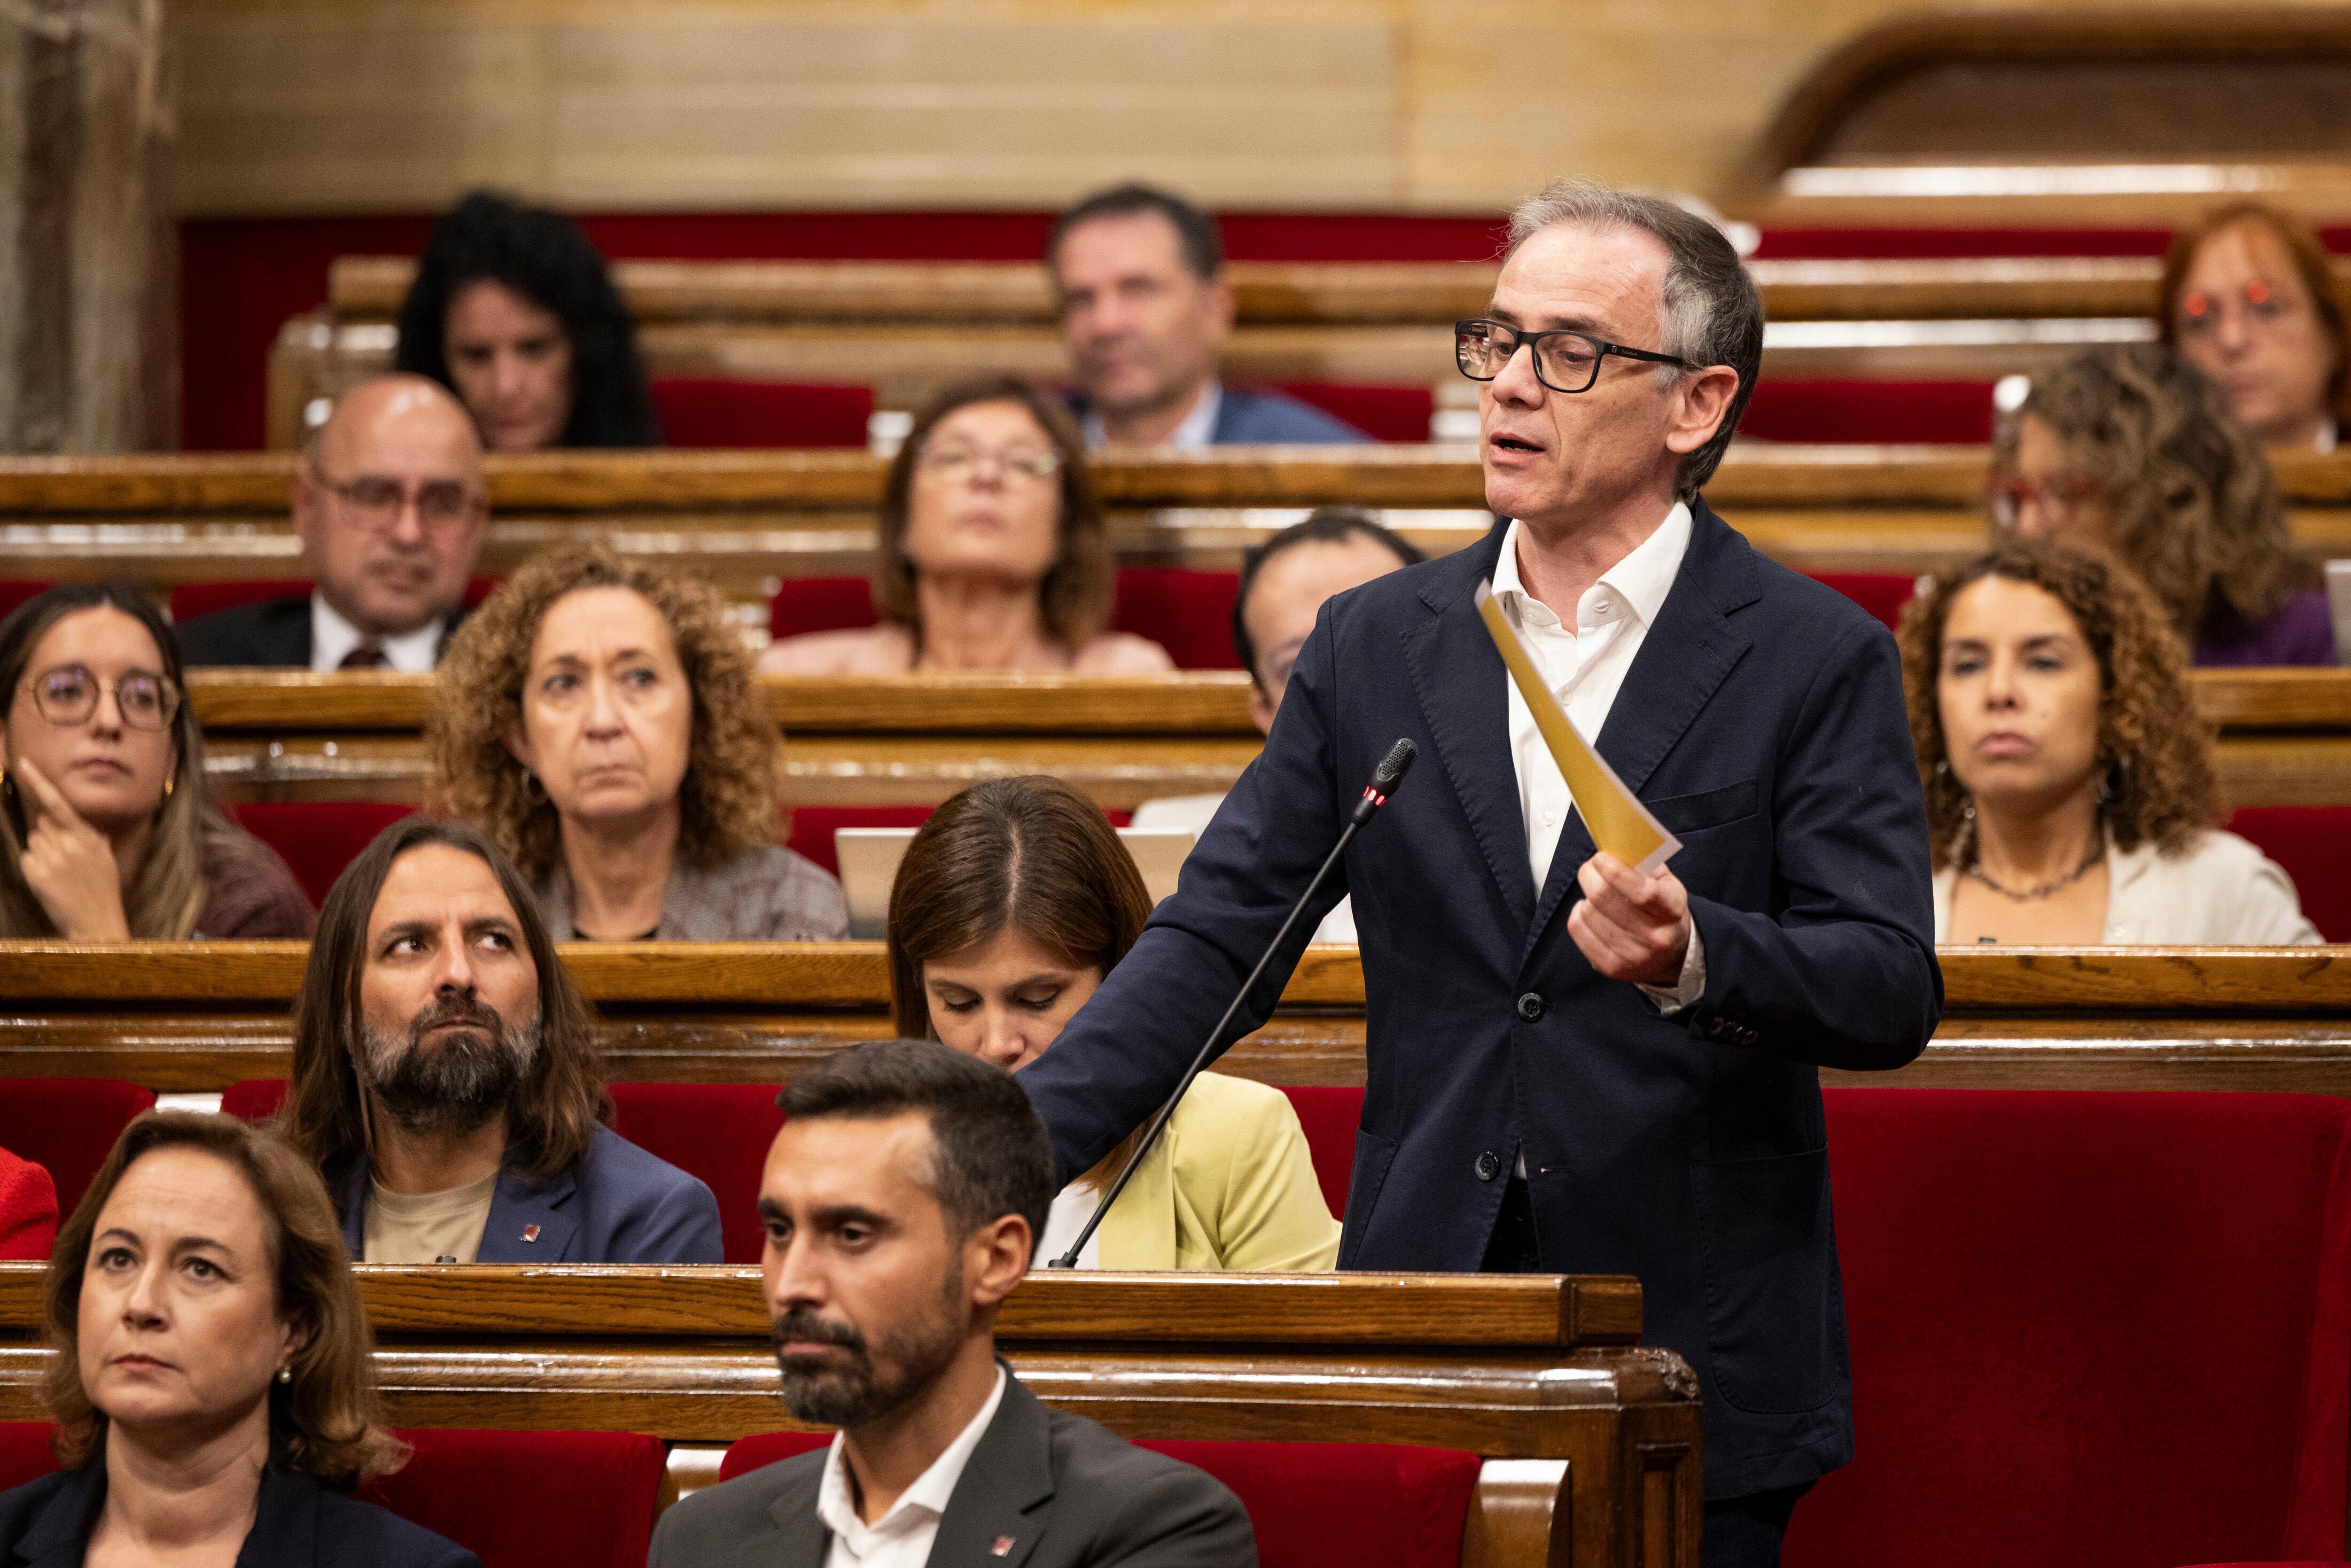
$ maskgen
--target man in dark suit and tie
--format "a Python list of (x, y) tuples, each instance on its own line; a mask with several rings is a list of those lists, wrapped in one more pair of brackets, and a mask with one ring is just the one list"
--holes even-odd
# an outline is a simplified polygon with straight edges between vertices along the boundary
[(931, 1040), (852, 1045), (797, 1077), (781, 1099), (788, 1116), (768, 1154), (758, 1202), (767, 1234), (762, 1272), (788, 1408), (797, 1419), (841, 1427), (831, 1445), (698, 1492), (664, 1514), (653, 1537), (649, 1568), (915, 1568), (999, 1562), (1022, 1568), (1256, 1568), (1253, 1530), (1239, 1500), (1203, 1471), (1127, 1444), (1092, 1421), (1044, 1407), (994, 1354), (997, 1309), (1022, 1279), (1056, 1190), (1047, 1135), (1009, 1074)]
[[(1849, 1458), (1855, 1437), (1818, 1068), (1893, 1069), (1922, 1050), (1940, 1011), (1923, 811), (1893, 639), (1853, 602), (1759, 556), (1698, 495), (1730, 437), (1761, 359), (1761, 302), (1729, 244), (1711, 225), (1662, 201), (1565, 182), (1520, 207), (1488, 318), (1457, 328), (1458, 366), (1479, 382), (1487, 500), (1508, 523), (1456, 555), (1388, 575), (1330, 601), (1301, 653), (1269, 739), (1186, 862), (1179, 890), (1048, 1053), (1019, 1078), (1052, 1129), (1061, 1173), (1085, 1170), (1162, 1102), (1328, 851), (1378, 761), (1400, 736), (1417, 743), (1419, 767), (1350, 848), (1302, 926), (1353, 895), (1368, 1008), (1366, 1094), (1345, 1216), (1341, 1268), (1633, 1273), (1644, 1283), (1647, 1342), (1675, 1350), (1696, 1372), (1706, 1405), (1708, 1568), (1774, 1563), (1792, 1509), (1817, 1477)], [(1645, 875), (1598, 852), (1479, 614), (1475, 590), (1487, 580), (1566, 713), (1684, 847), (1667, 867)], [(1289, 968), (1280, 964), (1236, 1021), (1234, 1038), (1262, 1022)]]
[(192, 618), (176, 629), (186, 665), (290, 666), (313, 670), (392, 669), (425, 674), (434, 668), (455, 627), (465, 615), (465, 593), (486, 534), (487, 499), (480, 441), (472, 419), (449, 392), (423, 377), (393, 373), (364, 382), (345, 393), (313, 437), (291, 486), (292, 518), (316, 586), (309, 594), (267, 600)]

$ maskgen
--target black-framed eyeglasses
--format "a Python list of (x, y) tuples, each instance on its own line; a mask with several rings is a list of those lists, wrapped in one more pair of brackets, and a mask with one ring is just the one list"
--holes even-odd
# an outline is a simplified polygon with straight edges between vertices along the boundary
[(1457, 366), (1465, 377), (1484, 382), (1497, 379), (1522, 345), (1531, 349), (1537, 381), (1552, 391), (1572, 395), (1588, 390), (1595, 383), (1603, 360), (1610, 356), (1693, 370), (1699, 368), (1677, 356), (1622, 346), (1572, 329), (1526, 331), (1499, 321), (1480, 319), (1456, 321)]
[(112, 691), (122, 722), (132, 729), (160, 733), (171, 725), (179, 708), (182, 695), (169, 679), (152, 672), (134, 671), (109, 683), (79, 664), (60, 664), (28, 677), (25, 683), (41, 716), (60, 728), (86, 724), (95, 714), (100, 692)]

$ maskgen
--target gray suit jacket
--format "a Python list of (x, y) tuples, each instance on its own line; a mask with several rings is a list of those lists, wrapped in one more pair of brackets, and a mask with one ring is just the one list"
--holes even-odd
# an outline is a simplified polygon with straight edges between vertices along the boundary
[[(929, 1557), (934, 1568), (1256, 1568), (1253, 1530), (1239, 1500), (1207, 1473), (1125, 1442), (1091, 1420), (1046, 1408), (1008, 1370), (1004, 1398), (952, 1494)], [(827, 1451), (820, 1448), (698, 1492), (666, 1511), (654, 1532), (647, 1568), (823, 1568), (832, 1538), (815, 1511)]]

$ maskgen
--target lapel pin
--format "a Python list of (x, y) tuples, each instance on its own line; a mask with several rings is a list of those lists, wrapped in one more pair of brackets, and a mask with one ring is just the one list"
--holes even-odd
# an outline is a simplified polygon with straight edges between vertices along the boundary
[(537, 1242), (542, 1229), (538, 1224), (534, 1223), (525, 1226), (520, 1238), (526, 1243)]
[(1000, 1535), (995, 1539), (991, 1548), (991, 1555), (1000, 1558), (1008, 1557), (1014, 1543), (1014, 1537), (1008, 1535)]

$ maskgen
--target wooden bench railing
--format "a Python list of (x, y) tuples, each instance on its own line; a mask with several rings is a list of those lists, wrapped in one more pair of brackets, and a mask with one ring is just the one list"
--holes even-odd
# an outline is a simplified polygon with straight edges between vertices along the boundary
[[(1465, 1565), (1520, 1568), (1697, 1568), (1702, 1490), (1699, 1409), (1695, 1377), (1671, 1352), (1639, 1347), (1642, 1298), (1637, 1281), (1615, 1277), (1343, 1275), (1035, 1275), (1005, 1301), (997, 1333), (1005, 1355), (1040, 1398), (1134, 1438), (1388, 1442), (1468, 1449), (1487, 1458), (1465, 1540)], [(715, 1268), (361, 1268), (357, 1270), (377, 1340), (376, 1373), (395, 1426), (635, 1430), (686, 1446), (709, 1463), (721, 1445), (746, 1435), (799, 1427), (784, 1413), (758, 1270)], [(43, 1365), (39, 1265), (0, 1265), (0, 1419), (38, 1419), (33, 1389)]]
[[(1919, 1061), (1894, 1073), (1823, 1072), (1824, 1082), (1867, 1086), (2252, 1090), (2351, 1094), (2351, 948), (2214, 949), (2116, 948), (1988, 950), (1958, 946), (1939, 950), (1948, 1001), (1938, 1035)], [(0, 946), (0, 1077), (114, 1077), (172, 1092), (215, 1092), (235, 1082), (287, 1075), (291, 1013), (308, 949), (300, 943)], [(565, 963), (598, 1009), (610, 1074), (617, 1082), (779, 1082), (848, 1040), (888, 1036), (888, 983), (880, 943), (723, 945), (567, 945)], [(1272, 1020), (1222, 1057), (1217, 1070), (1278, 1085), (1363, 1084), (1365, 1006), (1355, 949), (1310, 948)]]
[[(935, 803), (979, 779), (1042, 771), (1066, 779), (1113, 810), (1130, 810), (1147, 799), (1228, 789), (1261, 744), (1247, 715), (1248, 677), (1238, 673), (1194, 672), (1164, 676), (1111, 679), (1050, 674), (769, 678), (763, 685), (783, 730), (788, 799), (800, 806)], [(390, 674), (319, 676), (301, 672), (219, 670), (193, 674), (190, 695), (206, 729), (210, 774), (238, 799), (422, 800), (430, 771), (420, 736), (430, 707), (433, 677)], [(2204, 717), (2220, 727), (2216, 762), (2232, 806), (2351, 802), (2351, 670), (2200, 671), (2192, 678)]]

